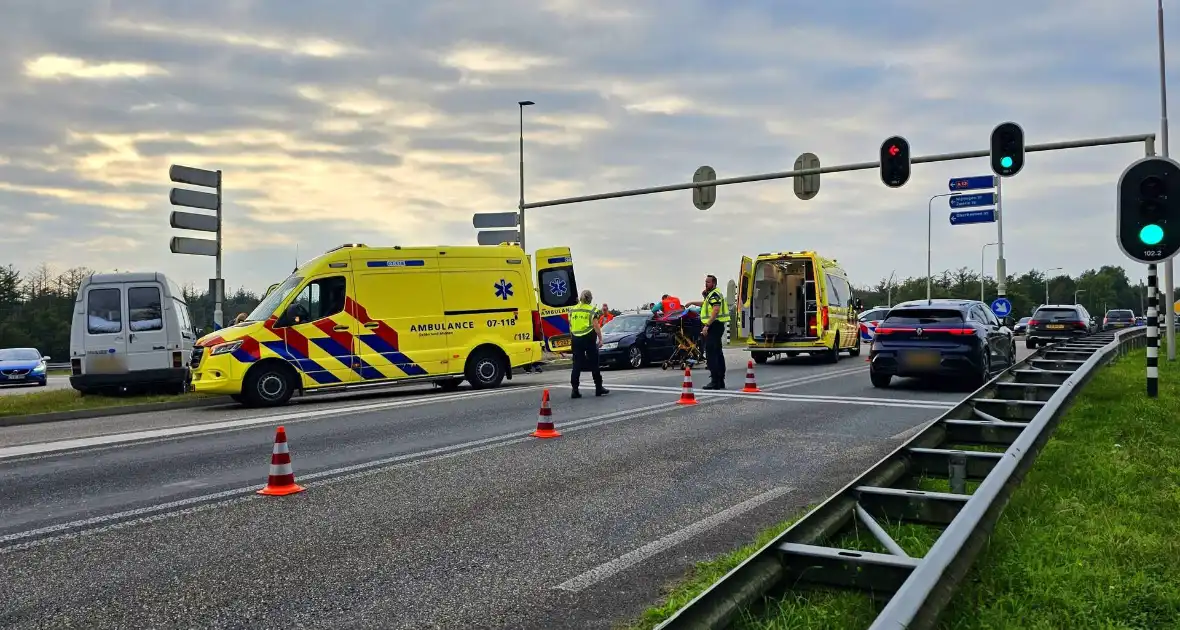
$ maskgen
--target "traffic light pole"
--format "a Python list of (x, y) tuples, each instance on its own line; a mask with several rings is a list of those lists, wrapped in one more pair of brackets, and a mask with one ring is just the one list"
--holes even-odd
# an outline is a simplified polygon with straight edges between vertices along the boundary
[(1148, 266), (1147, 277), (1148, 295), (1146, 360), (1147, 396), (1151, 398), (1158, 398), (1158, 310), (1157, 265), (1151, 262)]
[[(1161, 118), (1161, 153), (1163, 157), (1169, 157), (1169, 139), (1167, 109), (1163, 5), (1162, 0), (1157, 0), (1157, 16), (1160, 86)], [(1167, 357), (1169, 361), (1174, 361), (1176, 357), (1175, 330), (1175, 301), (1174, 288), (1175, 284), (1173, 258), (1165, 261), (1164, 269), (1165, 291), (1165, 317), (1167, 336)]]
[(1003, 227), (1002, 212), (1002, 178), (997, 176), (995, 185), (996, 189), (995, 197), (996, 205), (996, 218), (998, 239), (997, 262), (997, 295), (1001, 297), (1006, 296), (1006, 263), (1004, 255)]

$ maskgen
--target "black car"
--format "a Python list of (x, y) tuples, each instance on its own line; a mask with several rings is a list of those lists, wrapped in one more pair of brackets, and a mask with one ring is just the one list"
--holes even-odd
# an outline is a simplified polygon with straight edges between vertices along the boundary
[(1104, 317), (1101, 328), (1102, 331), (1116, 329), (1127, 328), (1136, 326), (1136, 317), (1133, 311), (1129, 309), (1113, 309), (1108, 311)]
[(671, 356), (676, 347), (674, 336), (663, 327), (651, 323), (652, 313), (621, 314), (605, 324), (602, 328), (604, 344), (599, 351), (600, 364), (607, 366), (623, 366), (633, 368), (638, 368), (653, 362), (661, 362)]
[(1029, 317), (1022, 317), (1016, 324), (1013, 329), (1014, 334), (1018, 336), (1023, 334), (1027, 331), (1027, 327), (1028, 323), (1033, 318)]
[(1026, 347), (1030, 349), (1068, 339), (1087, 336), (1095, 331), (1095, 322), (1087, 310), (1081, 304), (1068, 304), (1066, 305), (1043, 305), (1037, 309), (1029, 323), (1025, 343)]
[(979, 387), (988, 381), (993, 373), (1014, 365), (1016, 352), (1012, 332), (1005, 322), (1000, 321), (983, 302), (971, 300), (938, 299), (905, 302), (894, 307), (876, 329), (869, 356), (871, 382), (876, 388), (888, 387), (892, 377), (966, 377)]

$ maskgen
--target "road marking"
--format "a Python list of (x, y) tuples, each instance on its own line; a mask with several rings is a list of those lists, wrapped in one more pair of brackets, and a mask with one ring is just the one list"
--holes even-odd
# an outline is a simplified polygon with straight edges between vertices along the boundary
[(732, 506), (608, 562), (598, 566), (553, 588), (576, 593), (607, 579), (666, 550), (682, 543), (697, 535), (793, 491), (794, 487), (780, 486)]
[[(753, 401), (758, 399), (794, 402), (810, 402), (892, 407), (940, 409), (951, 409), (958, 404), (929, 400), (856, 397), (821, 396), (784, 394), (764, 391), (760, 393), (749, 394), (736, 391), (728, 391), (706, 390), (698, 392), (694, 391), (695, 397), (702, 398), (740, 398)], [(611, 386), (618, 390), (647, 393), (680, 393), (682, 388), (659, 386), (647, 386), (614, 384)], [(557, 387), (569, 388), (569, 385)]]
[(510, 393), (518, 393), (540, 389), (539, 384), (484, 391), (466, 392), (436, 396), (426, 396), (368, 404), (297, 411), (216, 422), (211, 422), (165, 428), (21, 445), (0, 448), (0, 461), (18, 457), (132, 443), (139, 444), (162, 441), (186, 435), (224, 432), (270, 424), (295, 424), (324, 417), (368, 412), (387, 409), (415, 407)]

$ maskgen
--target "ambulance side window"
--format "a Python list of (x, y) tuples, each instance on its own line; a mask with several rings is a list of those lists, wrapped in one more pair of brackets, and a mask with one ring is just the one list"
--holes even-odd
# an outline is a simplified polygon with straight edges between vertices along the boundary
[(539, 273), (539, 293), (542, 304), (550, 308), (562, 308), (572, 306), (577, 303), (577, 289), (573, 269), (570, 267), (546, 269)]
[(312, 322), (343, 312), (345, 306), (346, 286), (346, 279), (341, 276), (333, 276), (314, 280), (304, 287), (288, 308), (281, 324), (286, 325), (294, 325)]
[(846, 290), (846, 285), (843, 287), (840, 286), (840, 279), (829, 274), (825, 274), (828, 304), (830, 308), (842, 307), (846, 306), (846, 296), (841, 294), (841, 289)]

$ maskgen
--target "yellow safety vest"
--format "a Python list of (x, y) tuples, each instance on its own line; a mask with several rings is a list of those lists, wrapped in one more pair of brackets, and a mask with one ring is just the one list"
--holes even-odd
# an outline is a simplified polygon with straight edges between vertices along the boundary
[(584, 336), (593, 332), (593, 321), (597, 313), (597, 309), (592, 305), (579, 303), (571, 307), (569, 314), (570, 328), (572, 335), (577, 336)]
[(717, 317), (714, 321), (725, 323), (729, 323), (729, 312), (728, 305), (724, 297), (716, 287), (707, 294), (703, 300), (700, 314), (702, 322), (708, 322), (713, 305), (709, 301), (715, 297), (720, 303), (720, 309)]

